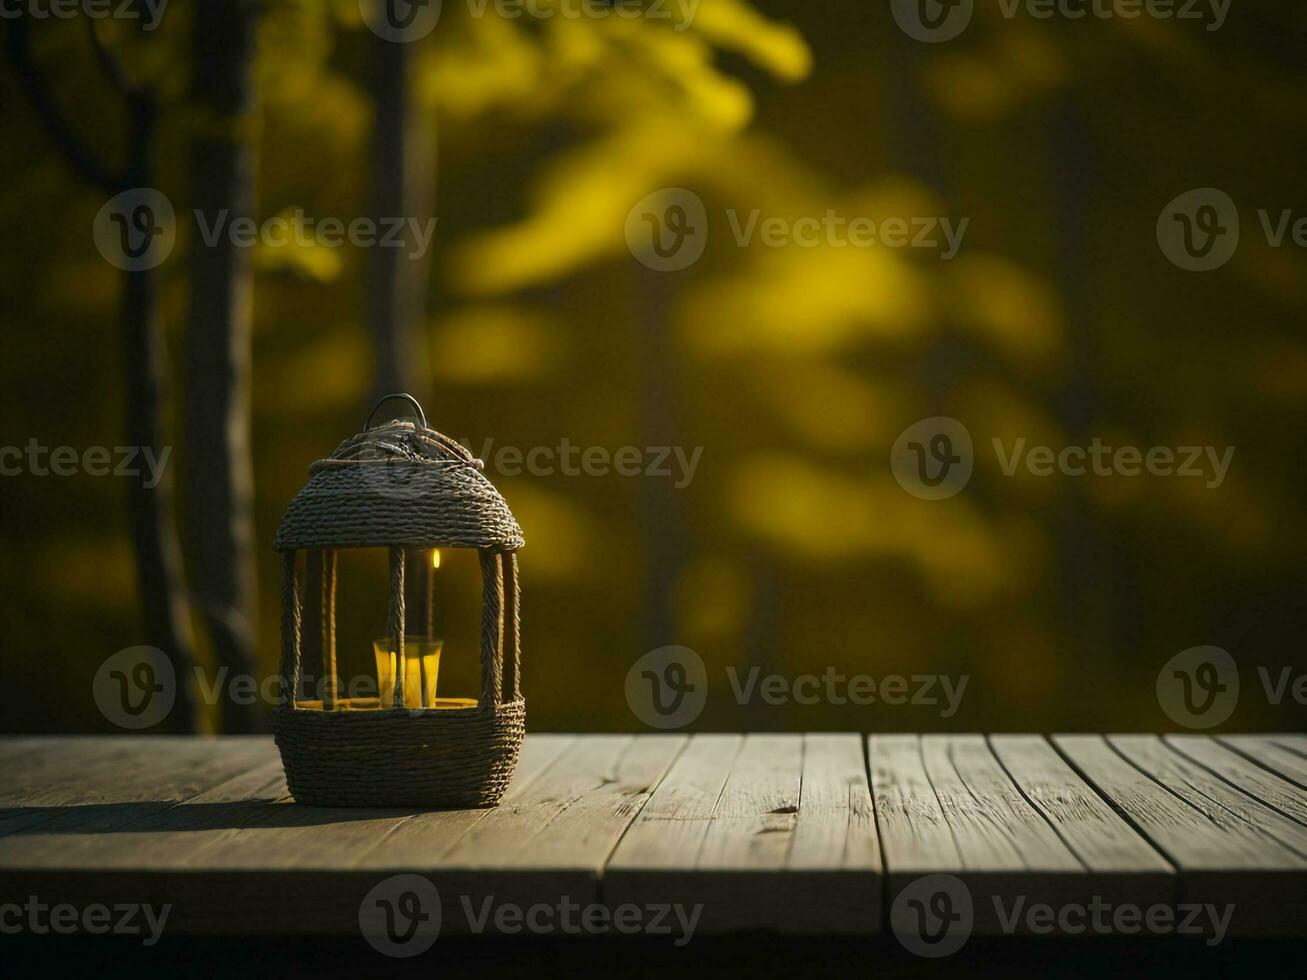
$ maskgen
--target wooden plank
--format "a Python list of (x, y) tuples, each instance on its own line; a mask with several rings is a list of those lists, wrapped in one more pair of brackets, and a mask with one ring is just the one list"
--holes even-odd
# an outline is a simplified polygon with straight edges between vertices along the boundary
[(1307, 824), (1307, 791), (1259, 766), (1207, 736), (1195, 735), (1168, 735), (1163, 738), (1172, 748), (1188, 758), (1202, 765), (1232, 785), (1303, 824)]
[(1276, 744), (1303, 757), (1307, 757), (1307, 734), (1295, 733), (1277, 733), (1270, 736), (1271, 740)]
[(624, 832), (684, 748), (688, 738), (678, 735), (653, 734), (633, 736), (599, 735), (582, 737), (553, 763), (520, 798), (487, 814), (448, 851), (433, 879), (441, 890), (459, 894), (463, 910), (448, 923), (456, 932), (471, 928), (470, 913), (484, 909), (488, 900), (494, 908), (510, 903), (525, 907), (541, 903), (557, 906), (564, 901), (586, 905), (599, 901), (598, 876)]
[(1264, 768), (1296, 784), (1300, 787), (1307, 788), (1307, 759), (1264, 736), (1242, 735), (1218, 736), (1220, 741)]
[(744, 743), (743, 735), (695, 735), (619, 842), (603, 871), (601, 890), (605, 903), (614, 908), (624, 904), (679, 904), (683, 907), (692, 898), (697, 898), (696, 868), (713, 816)]
[(1156, 735), (1111, 735), (1108, 742), (1129, 761), (1206, 815), (1214, 822), (1228, 824), (1235, 832), (1264, 843), (1274, 854), (1283, 846), (1301, 858), (1307, 858), (1307, 828), (1272, 809), (1250, 795), (1230, 785), (1205, 768), (1179, 754)]
[(923, 756), (928, 774), (948, 820), (965, 866), (981, 868), (1017, 868), (1040, 872), (1070, 872), (1079, 877), (1085, 868), (1041, 816), (1021, 795), (981, 735), (923, 735)]
[(1094, 886), (1103, 888), (1105, 894), (1122, 901), (1132, 894), (1147, 903), (1175, 901), (1176, 870), (1067, 765), (1042, 735), (990, 735), (993, 752), (1026, 798), (1037, 808), (1094, 877)]
[(1085, 867), (1043, 818), (1021, 795), (981, 736), (927, 735), (922, 738), (922, 762), (953, 836), (963, 866), (957, 876), (971, 892), (973, 903), (972, 931), (982, 935), (1001, 933), (1005, 919), (1017, 922), (1017, 931), (1024, 931), (1025, 919), (1012, 920), (1012, 910), (1043, 903), (1059, 908), (1070, 902), (1089, 902), (1094, 896)]
[[(282, 870), (292, 869), (343, 872), (361, 865), (377, 870), (407, 870), (432, 865), (457, 842), (464, 832), (489, 813), (489, 809), (448, 811), (417, 811), (407, 809), (301, 807), (285, 796), (249, 815), (239, 833), (218, 837), (186, 856), (184, 867), (215, 872)], [(537, 773), (537, 759), (551, 763), (570, 741), (534, 738), (524, 745), (514, 781), (506, 797), (530, 783)], [(406, 848), (400, 861), (385, 852), (390, 848), (398, 852), (407, 837), (395, 837), (404, 825), (415, 820), (420, 829), (433, 835), (426, 840), (430, 853), (424, 855), (414, 847)]]
[(289, 804), (275, 749), (267, 738), (204, 739), (130, 736), (4, 741), (5, 779), (0, 794), (0, 894), (37, 894), (45, 901), (170, 903), (169, 932), (357, 933), (359, 904), (372, 887), (397, 872), (417, 872), (431, 879), (444, 899), (443, 933), (464, 931), (471, 916), (515, 906), (666, 901), (702, 908), (695, 933), (710, 929), (874, 932), (883, 909), (882, 882), (892, 896), (921, 874), (955, 875), (975, 897), (975, 932), (993, 932), (992, 898), (1022, 896), (1026, 903), (1080, 901), (1087, 891), (1144, 905), (1173, 900), (1235, 905), (1233, 932), (1285, 935), (1307, 932), (1307, 791), (1276, 767), (1305, 763), (1297, 735), (1227, 736), (1225, 744), (1199, 736), (1139, 737), (1060, 736), (1055, 750), (1036, 736), (873, 736), (869, 744), (874, 808), (860, 738), (848, 735), (560, 736), (529, 736), (512, 785), (499, 809), (471, 811), (341, 810)]
[(804, 738), (804, 749), (800, 804), (793, 842), (787, 860), (787, 867), (793, 869), (881, 873), (881, 861), (862, 739), (855, 734), (806, 734)]
[(620, 841), (604, 870), (604, 894), (613, 899), (624, 875), (641, 872), (692, 871), (695, 867), (712, 816), (744, 741), (743, 736), (732, 734), (695, 735)]
[[(241, 737), (221, 740), (195, 737), (112, 736), (88, 739), (73, 739), (60, 746), (49, 747), (27, 762), (16, 766), (0, 792), (0, 863), (7, 852), (23, 853), (35, 846), (31, 833), (59, 834), (106, 832), (164, 811), (276, 756), (271, 740)], [(6, 837), (19, 834), (21, 840), (6, 845)]]
[(698, 932), (765, 928), (788, 932), (872, 932), (879, 928), (880, 886), (879, 854), (861, 741), (857, 735), (723, 736), (696, 736), (626, 834), (605, 869), (602, 890), (606, 902), (701, 904)]
[[(154, 814), (114, 833), (61, 834), (69, 860), (43, 851), (37, 860), (0, 860), (0, 889), (26, 888), (76, 903), (136, 901), (174, 906), (169, 930), (186, 933), (274, 934), (290, 932), (355, 933), (359, 902), (374, 883), (397, 871), (430, 871), (464, 828), (494, 811), (385, 811), (305, 807), (290, 803), (272, 740), (261, 739), (275, 761), (182, 804)], [(520, 794), (575, 738), (531, 735), (524, 746), (506, 802)], [(424, 836), (429, 852), (424, 862), (418, 842)], [(389, 838), (397, 845), (388, 851), (379, 846)], [(405, 835), (400, 831), (409, 821), (414, 827)]]
[(1178, 901), (1183, 904), (1211, 905), (1221, 910), (1232, 906), (1231, 932), (1247, 935), (1277, 935), (1293, 933), (1303, 926), (1289, 899), (1302, 889), (1303, 859), (1276, 841), (1248, 833), (1246, 825), (1224, 818), (1226, 814), (1213, 807), (1197, 807), (1146, 774), (1119, 754), (1101, 735), (1059, 735), (1053, 742), (1070, 763), (1179, 869)]
[(28, 736), (0, 735), (0, 765), (4, 765), (7, 772), (18, 766), (68, 748), (71, 741), (88, 738), (84, 736)]
[(942, 808), (924, 768), (919, 735), (871, 735), (868, 742), (869, 762), (877, 828), (884, 856), (891, 898), (905, 885), (920, 875), (939, 872), (955, 874), (963, 869), (963, 863)]
[(109, 818), (71, 826), (62, 821), (48, 822), (23, 833), (0, 840), (0, 868), (59, 869), (93, 872), (102, 869), (152, 869), (185, 864), (216, 839), (233, 834), (242, 813), (286, 797), (286, 789), (280, 761), (273, 759), (180, 803), (148, 806), (131, 820), (114, 819), (115, 807), (107, 808)]
[[(352, 866), (362, 869), (400, 871), (437, 868), (467, 831), (492, 811), (488, 809), (472, 810), (422, 811), (407, 817), (356, 856)], [(541, 734), (527, 736), (520, 753), (513, 780), (501, 800), (501, 806), (513, 806), (525, 797), (537, 779), (568, 749), (576, 743), (577, 736)]]
[(698, 868), (726, 871), (780, 868), (784, 866), (796, 826), (802, 775), (802, 737), (797, 735), (748, 735), (733, 767), (705, 836), (698, 863)]

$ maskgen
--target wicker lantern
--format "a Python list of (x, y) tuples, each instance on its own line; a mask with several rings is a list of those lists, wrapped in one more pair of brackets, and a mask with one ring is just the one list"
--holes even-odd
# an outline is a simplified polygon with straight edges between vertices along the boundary
[[(410, 395), (383, 397), (360, 433), (342, 443), (331, 456), (312, 465), (310, 480), (290, 504), (277, 533), (275, 547), (283, 555), (281, 691), (272, 724), (291, 793), (300, 803), (328, 806), (420, 806), (458, 808), (496, 805), (511, 778), (524, 734), (525, 704), (520, 692), (519, 600), (516, 551), (525, 542), (503, 497), (480, 472), (482, 464), (465, 447), (429, 428), (420, 406)], [(406, 708), (405, 597), (406, 555), (442, 548), (477, 548), (483, 577), (483, 614), (480, 647), (481, 690), (479, 699), (413, 704), (412, 691)], [(336, 696), (335, 632), (336, 554), (340, 549), (388, 547), (390, 562), (388, 630), (396, 663), (389, 703), (340, 701)], [(312, 594), (322, 602), (323, 697), (316, 701), (297, 701), (302, 677), (303, 642), (300, 552), (320, 554), (321, 578)], [(377, 408), (392, 398), (408, 399), (418, 419), (397, 419), (372, 427)], [(431, 629), (431, 589), (427, 589), (426, 621)]]

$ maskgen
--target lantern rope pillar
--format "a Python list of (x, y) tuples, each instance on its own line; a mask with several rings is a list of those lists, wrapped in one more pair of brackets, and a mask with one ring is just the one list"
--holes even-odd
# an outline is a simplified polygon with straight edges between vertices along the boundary
[(482, 705), (491, 705), (500, 703), (502, 699), (502, 662), (503, 620), (503, 585), (501, 555), (496, 551), (483, 550), (479, 552), (483, 581), (483, 619), (481, 645), (482, 691)]
[(282, 600), (282, 653), (280, 671), (280, 700), (282, 705), (291, 705), (299, 682), (301, 662), (301, 615), (297, 558), (295, 550), (283, 551)]
[(322, 583), (321, 615), (322, 625), (322, 653), (323, 685), (322, 700), (324, 710), (334, 710), (337, 704), (338, 684), (336, 649), (336, 623), (337, 551), (324, 548), (321, 553)]
[(397, 708), (405, 707), (404, 692), (404, 684), (406, 673), (405, 638), (405, 548), (398, 546), (390, 546), (390, 609), (389, 630), (393, 640), (395, 663), (395, 680), (392, 707)]
[(520, 647), (520, 593), (516, 553), (509, 552), (502, 556), (503, 569), (505, 610), (504, 621), (503, 697), (505, 701), (515, 701), (521, 696), (520, 683), (521, 654)]

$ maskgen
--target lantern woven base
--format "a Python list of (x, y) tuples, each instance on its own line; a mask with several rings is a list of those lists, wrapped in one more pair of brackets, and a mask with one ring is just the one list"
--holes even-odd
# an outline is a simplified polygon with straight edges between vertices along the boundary
[(336, 807), (417, 807), (447, 809), (496, 806), (513, 775), (525, 730), (525, 701), (521, 697), (514, 701), (462, 709), (393, 709), (381, 711), (326, 711), (280, 706), (273, 711), (273, 729), (291, 794), (300, 804)]

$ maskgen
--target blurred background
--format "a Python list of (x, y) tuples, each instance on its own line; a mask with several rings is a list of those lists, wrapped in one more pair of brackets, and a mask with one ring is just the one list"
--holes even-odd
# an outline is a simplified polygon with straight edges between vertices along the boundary
[[(151, 31), (135, 21), (7, 17), (0, 211), (0, 445), (172, 447), (160, 484), (86, 474), (0, 476), (0, 729), (9, 732), (112, 732), (91, 694), (96, 669), (114, 652), (144, 643), (164, 649), (191, 682), (161, 730), (261, 731), (271, 707), (204, 693), (237, 673), (272, 674), (279, 654), (279, 564), (271, 539), (312, 464), (360, 429), (378, 393), (413, 391), (436, 429), (469, 443), (523, 526), (524, 687), (532, 730), (643, 730), (623, 695), (627, 671), (648, 651), (673, 643), (695, 649), (707, 665), (709, 696), (694, 730), (1175, 730), (1155, 695), (1159, 668), (1184, 648), (1212, 643), (1238, 661), (1244, 691), (1226, 730), (1301, 728), (1304, 706), (1267, 697), (1257, 672), (1303, 674), (1307, 256), (1290, 238), (1272, 248), (1256, 209), (1307, 217), (1307, 9), (1266, 0), (1235, 2), (1217, 31), (1179, 19), (1037, 19), (979, 0), (969, 27), (949, 43), (925, 44), (899, 29), (887, 2), (824, 0), (669, 0), (672, 20), (522, 15), (446, 0), (434, 31), (408, 44), (378, 38), (355, 0), (172, 1)], [(1111, 445), (1236, 447), (1226, 479), (1005, 475), (990, 442), (1087, 446), (1095, 436)], [(925, 706), (737, 703), (726, 670), (969, 677), (956, 714)], [(738, 245), (727, 214), (951, 218), (969, 220), (955, 258), (915, 248)], [(427, 252), (316, 243), (205, 246), (193, 210), (209, 215), (437, 218)], [(1177, 268), (1159, 248), (1155, 225), (1170, 200), (1197, 187), (1218, 187), (1237, 203), (1244, 233), (1230, 262), (1205, 274)], [(904, 491), (888, 465), (895, 438), (919, 418), (958, 418), (976, 441), (975, 470), (964, 493), (934, 502)], [(109, 199), (141, 185), (163, 193), (176, 210), (176, 246), (155, 269), (123, 273), (98, 251), (93, 226)], [(638, 201), (663, 188), (686, 188), (702, 199), (710, 225), (703, 258), (675, 272), (652, 269), (628, 248), (627, 220)], [(494, 453), (562, 446), (702, 449), (688, 482), (672, 457), (669, 476), (526, 471)], [(436, 575), (446, 634), (441, 693), (474, 692), (480, 591), (474, 562), (451, 554)], [(339, 590), (342, 668), (364, 670), (385, 624), (385, 556), (347, 561)]]

